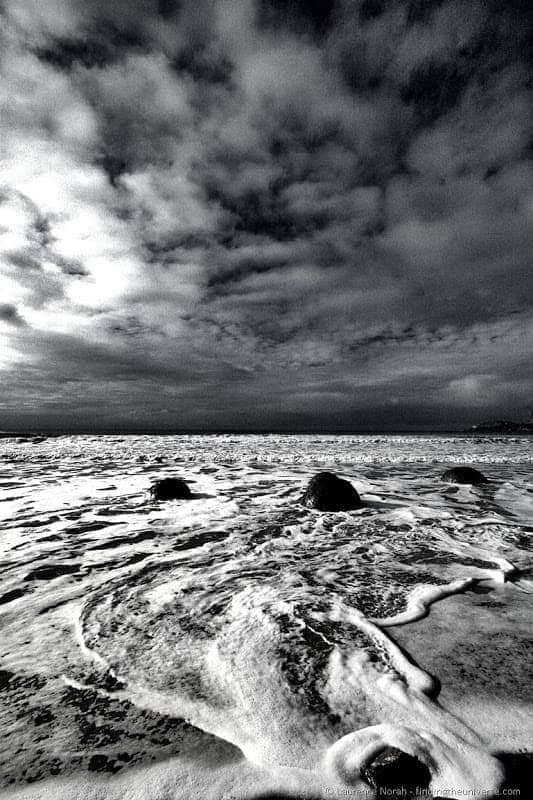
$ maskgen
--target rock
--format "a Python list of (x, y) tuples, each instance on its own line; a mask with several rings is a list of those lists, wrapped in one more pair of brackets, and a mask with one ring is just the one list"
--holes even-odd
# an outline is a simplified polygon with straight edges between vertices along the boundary
[(470, 467), (454, 467), (443, 473), (440, 480), (461, 484), (477, 485), (488, 482), (488, 480), (482, 473), (475, 469)]
[(361, 770), (361, 777), (369, 784), (376, 789), (394, 788), (401, 791), (404, 797), (428, 786), (431, 780), (431, 774), (427, 766), (414, 756), (408, 754), (394, 747), (387, 747), (379, 753), (373, 761)]
[(190, 499), (192, 496), (190, 489), (183, 479), (175, 478), (165, 478), (157, 481), (151, 488), (151, 493), (154, 499), (159, 500), (184, 499)]
[(323, 511), (341, 511), (359, 508), (362, 504), (359, 495), (353, 486), (347, 481), (329, 472), (322, 472), (315, 475), (310, 481), (302, 497), (301, 502), (308, 507)]

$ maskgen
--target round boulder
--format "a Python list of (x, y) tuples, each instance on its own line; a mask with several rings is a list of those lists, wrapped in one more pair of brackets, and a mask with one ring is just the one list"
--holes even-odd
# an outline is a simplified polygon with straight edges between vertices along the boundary
[(475, 469), (470, 467), (454, 467), (444, 472), (441, 478), (441, 480), (454, 483), (472, 485), (477, 485), (487, 483), (488, 480), (482, 473)]
[(359, 508), (362, 504), (359, 495), (353, 486), (347, 481), (338, 477), (334, 474), (329, 472), (322, 472), (315, 475), (309, 482), (301, 500), (305, 506), (322, 511), (342, 511)]
[(422, 788), (426, 788), (431, 780), (431, 774), (427, 766), (420, 761), (414, 756), (408, 754), (396, 748), (389, 746), (379, 753), (373, 761), (361, 770), (361, 776), (369, 784), (376, 789), (387, 789), (401, 791), (404, 796), (411, 796)]
[(154, 499), (159, 500), (186, 499), (190, 499), (192, 496), (190, 489), (184, 480), (177, 478), (165, 478), (156, 481), (152, 486), (150, 490)]

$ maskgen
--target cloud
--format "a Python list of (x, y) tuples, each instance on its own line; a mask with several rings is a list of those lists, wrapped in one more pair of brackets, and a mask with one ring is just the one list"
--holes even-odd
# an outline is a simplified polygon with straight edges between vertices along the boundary
[(7, 303), (0, 303), (0, 321), (17, 327), (24, 326), (25, 322), (19, 313), (15, 305)]
[[(456, 0), (377, 0), (281, 3), (276, 0), (197, 0), (105, 3), (99, 0), (7, 0), (2, 7), (0, 82), (2, 133), (0, 203), (0, 283), (2, 335), (6, 344), (4, 413), (18, 406), (17, 423), (81, 418), (92, 424), (98, 416), (118, 426), (122, 409), (137, 424), (177, 425), (171, 403), (180, 404), (180, 427), (248, 425), (259, 427), (458, 424), (475, 414), (528, 414), (523, 367), (530, 326), (532, 167), (528, 159), (530, 102), (526, 45), (529, 17), (526, 4)], [(164, 394), (170, 411), (151, 414)], [(80, 388), (71, 394), (58, 388), (68, 380)]]

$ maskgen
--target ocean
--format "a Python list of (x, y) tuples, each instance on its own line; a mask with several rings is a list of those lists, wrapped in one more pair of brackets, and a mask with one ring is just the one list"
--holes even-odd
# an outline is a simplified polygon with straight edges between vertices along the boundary
[[(376, 791), (365, 770), (386, 746), (401, 750), (425, 765), (427, 785), (408, 789), (412, 796), (494, 796), (511, 781), (508, 764), (520, 765), (532, 748), (532, 698), (527, 696), (527, 617), (533, 584), (533, 452), (529, 436), (391, 435), (224, 435), (4, 437), (0, 442), (1, 587), (0, 592), (0, 797), (12, 799), (132, 800), (374, 797)], [(308, 479), (326, 469), (353, 483), (364, 503), (359, 510), (332, 513), (306, 508), (299, 502)], [(190, 500), (155, 501), (149, 487), (163, 477), (183, 477), (193, 492)], [(454, 465), (473, 465), (489, 480), (479, 487), (443, 482), (442, 472)]]

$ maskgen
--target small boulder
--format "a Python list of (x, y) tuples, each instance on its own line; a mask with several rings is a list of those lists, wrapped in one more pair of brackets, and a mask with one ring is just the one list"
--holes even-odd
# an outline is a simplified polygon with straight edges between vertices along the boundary
[(404, 796), (412, 796), (415, 791), (428, 786), (431, 780), (431, 774), (427, 766), (414, 756), (408, 754), (394, 747), (388, 746), (377, 755), (372, 762), (361, 770), (361, 776), (369, 784), (376, 789), (392, 789), (401, 790)]
[(334, 474), (329, 472), (322, 472), (315, 475), (309, 482), (301, 500), (305, 506), (322, 511), (344, 511), (361, 507), (362, 503), (358, 494), (354, 487), (347, 481), (338, 477)]
[(487, 483), (488, 480), (482, 473), (475, 469), (470, 467), (454, 467), (444, 472), (441, 478), (441, 480), (454, 483), (472, 485), (477, 485)]
[(165, 478), (157, 481), (153, 484), (150, 490), (154, 499), (159, 500), (186, 499), (190, 499), (192, 496), (190, 489), (184, 480), (177, 478)]

